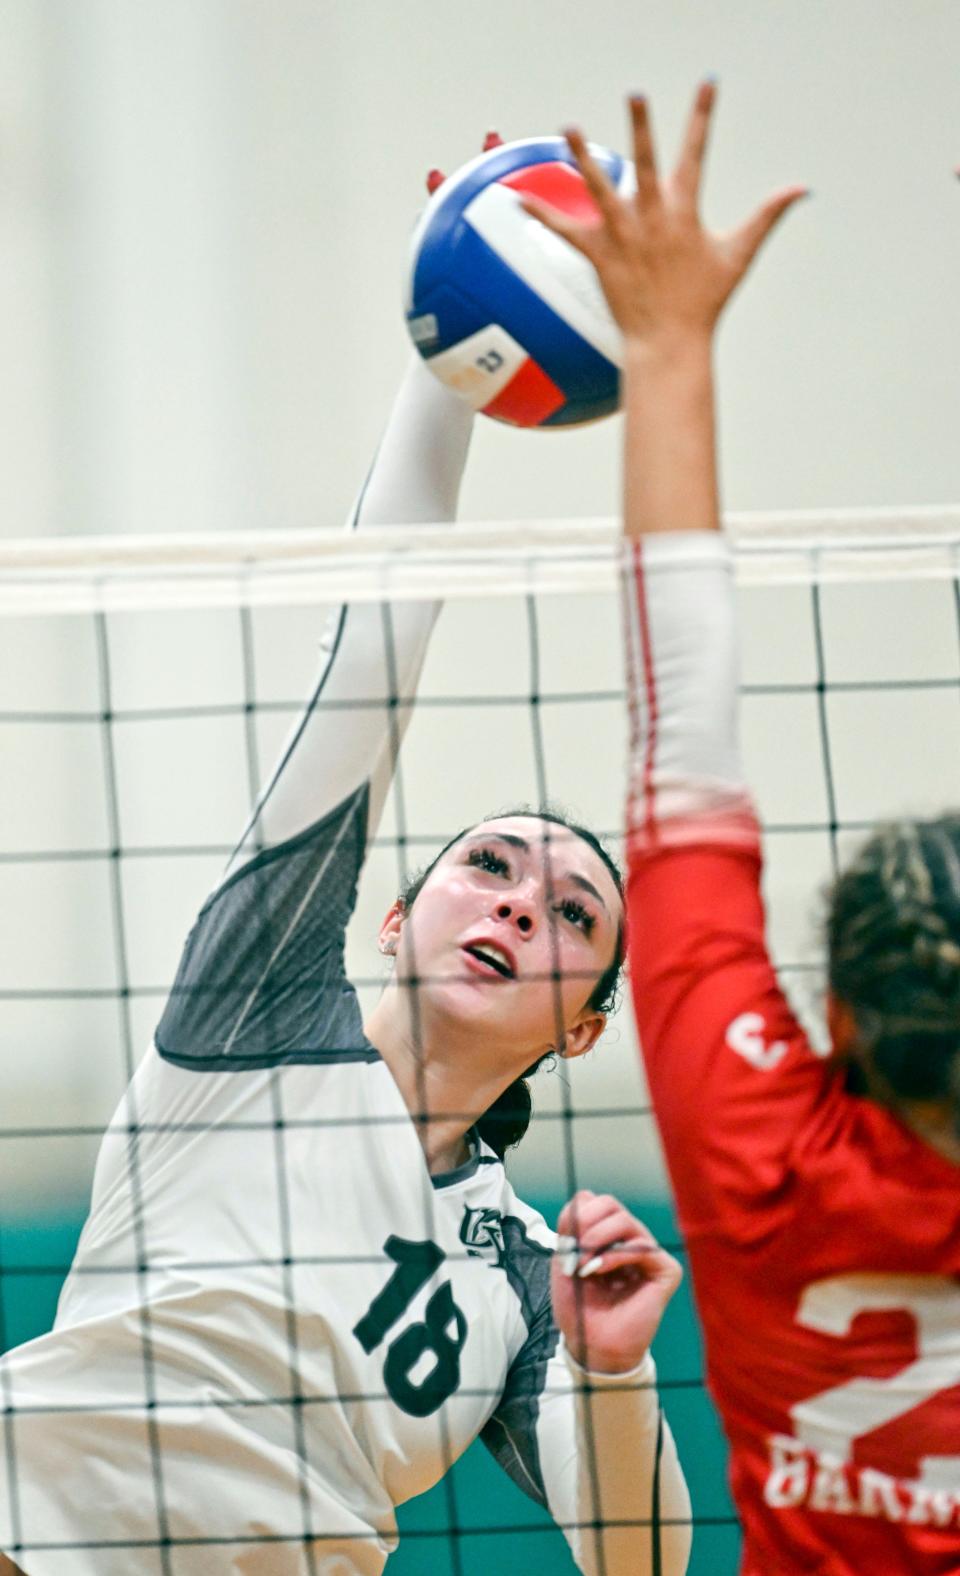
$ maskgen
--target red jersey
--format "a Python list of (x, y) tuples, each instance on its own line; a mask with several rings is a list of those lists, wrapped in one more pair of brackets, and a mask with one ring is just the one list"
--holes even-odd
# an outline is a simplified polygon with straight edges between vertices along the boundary
[[(841, 1070), (815, 1053), (781, 990), (765, 949), (759, 834), (750, 804), (735, 776), (735, 670), (730, 572), (713, 537), (686, 535), (677, 542), (643, 543), (628, 581), (635, 753), (629, 815), (629, 948), (637, 1022), (705, 1335), (707, 1380), (730, 1442), (732, 1486), (744, 1530), (743, 1576), (816, 1571), (826, 1576), (957, 1576), (960, 1571), (960, 1168), (941, 1157), (882, 1106), (848, 1092)], [(702, 610), (691, 622), (691, 598)]]

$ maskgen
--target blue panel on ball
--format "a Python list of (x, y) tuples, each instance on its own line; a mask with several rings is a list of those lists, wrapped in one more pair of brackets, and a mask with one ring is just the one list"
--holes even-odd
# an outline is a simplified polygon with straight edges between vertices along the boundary
[[(454, 291), (446, 280), (440, 287), (415, 294), (416, 314), (434, 313), (438, 326), (438, 341), (426, 357), (448, 348), (494, 321), (515, 339), (564, 392), (576, 390), (577, 417), (566, 417), (562, 411), (552, 421), (587, 420), (616, 407), (619, 383), (618, 369), (578, 334), (520, 278), (476, 232), (464, 223), (452, 249), (445, 249), (445, 275), (454, 274), (463, 288)], [(472, 279), (477, 282), (477, 301), (467, 296)]]
[(453, 287), (447, 279), (416, 298), (415, 311), (407, 314), (408, 320), (426, 314), (434, 315), (437, 323), (436, 339), (418, 345), (419, 353), (428, 361), (433, 356), (451, 348), (462, 340), (488, 326), (492, 320), (490, 310)]

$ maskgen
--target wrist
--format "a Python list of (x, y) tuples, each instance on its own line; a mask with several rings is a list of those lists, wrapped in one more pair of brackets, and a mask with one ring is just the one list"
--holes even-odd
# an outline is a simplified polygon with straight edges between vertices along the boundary
[(564, 1337), (563, 1348), (567, 1364), (576, 1376), (602, 1383), (618, 1384), (627, 1379), (636, 1380), (644, 1384), (655, 1380), (656, 1370), (650, 1349), (646, 1348), (638, 1354), (606, 1354), (592, 1348), (587, 1352), (579, 1354), (572, 1349), (570, 1344)]
[(713, 330), (674, 325), (640, 333), (636, 332), (624, 336), (624, 370), (635, 367), (647, 376), (652, 372), (707, 367), (712, 365)]
[(711, 333), (698, 329), (674, 325), (658, 333), (629, 338), (623, 363), (622, 400), (625, 415), (624, 528), (628, 537), (668, 530), (713, 529), (719, 525), (719, 493), (715, 453), (714, 388)]

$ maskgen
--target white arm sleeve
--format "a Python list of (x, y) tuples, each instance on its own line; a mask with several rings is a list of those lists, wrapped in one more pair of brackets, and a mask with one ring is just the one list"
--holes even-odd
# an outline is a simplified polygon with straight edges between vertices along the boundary
[(583, 1372), (568, 1353), (554, 1321), (549, 1294), (549, 1255), (534, 1251), (524, 1270), (528, 1299), (536, 1309), (530, 1319), (526, 1341), (511, 1366), (503, 1392), (481, 1436), (499, 1464), (525, 1494), (547, 1508), (563, 1532), (583, 1576), (684, 1576), (691, 1543), (690, 1501), (670, 1430), (659, 1406), (654, 1362), (649, 1355), (635, 1372), (624, 1375), (593, 1375)]
[(624, 543), (624, 624), (630, 733), (628, 822), (632, 843), (701, 840), (715, 835), (718, 840), (756, 842), (754, 815), (741, 764), (738, 733), (739, 665), (732, 561), (728, 543), (719, 531), (657, 533)]
[(549, 1366), (537, 1427), (540, 1466), (550, 1512), (563, 1530), (582, 1576), (682, 1576), (687, 1567), (692, 1537), (690, 1500), (672, 1435), (658, 1403), (655, 1365), (649, 1353), (639, 1368), (626, 1376), (585, 1374), (567, 1353), (562, 1341)]
[[(226, 872), (232, 875), (261, 848), (284, 842), (312, 825), (365, 783), (369, 783), (368, 837), (377, 825), (392, 774), (397, 750), (410, 716), (413, 698), (439, 603), (347, 604), (333, 615), (321, 643), (321, 670), (308, 703), (290, 735)], [(433, 377), (417, 355), (407, 371), (370, 473), (347, 526), (349, 530), (450, 520), (454, 516), (471, 430), (472, 412)]]

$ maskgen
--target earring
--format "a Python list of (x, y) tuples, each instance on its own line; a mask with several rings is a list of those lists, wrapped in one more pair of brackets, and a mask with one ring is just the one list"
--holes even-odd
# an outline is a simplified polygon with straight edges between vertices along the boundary
[(388, 956), (392, 956), (396, 954), (397, 948), (397, 943), (396, 938), (391, 937), (385, 941), (381, 949), (383, 955)]

